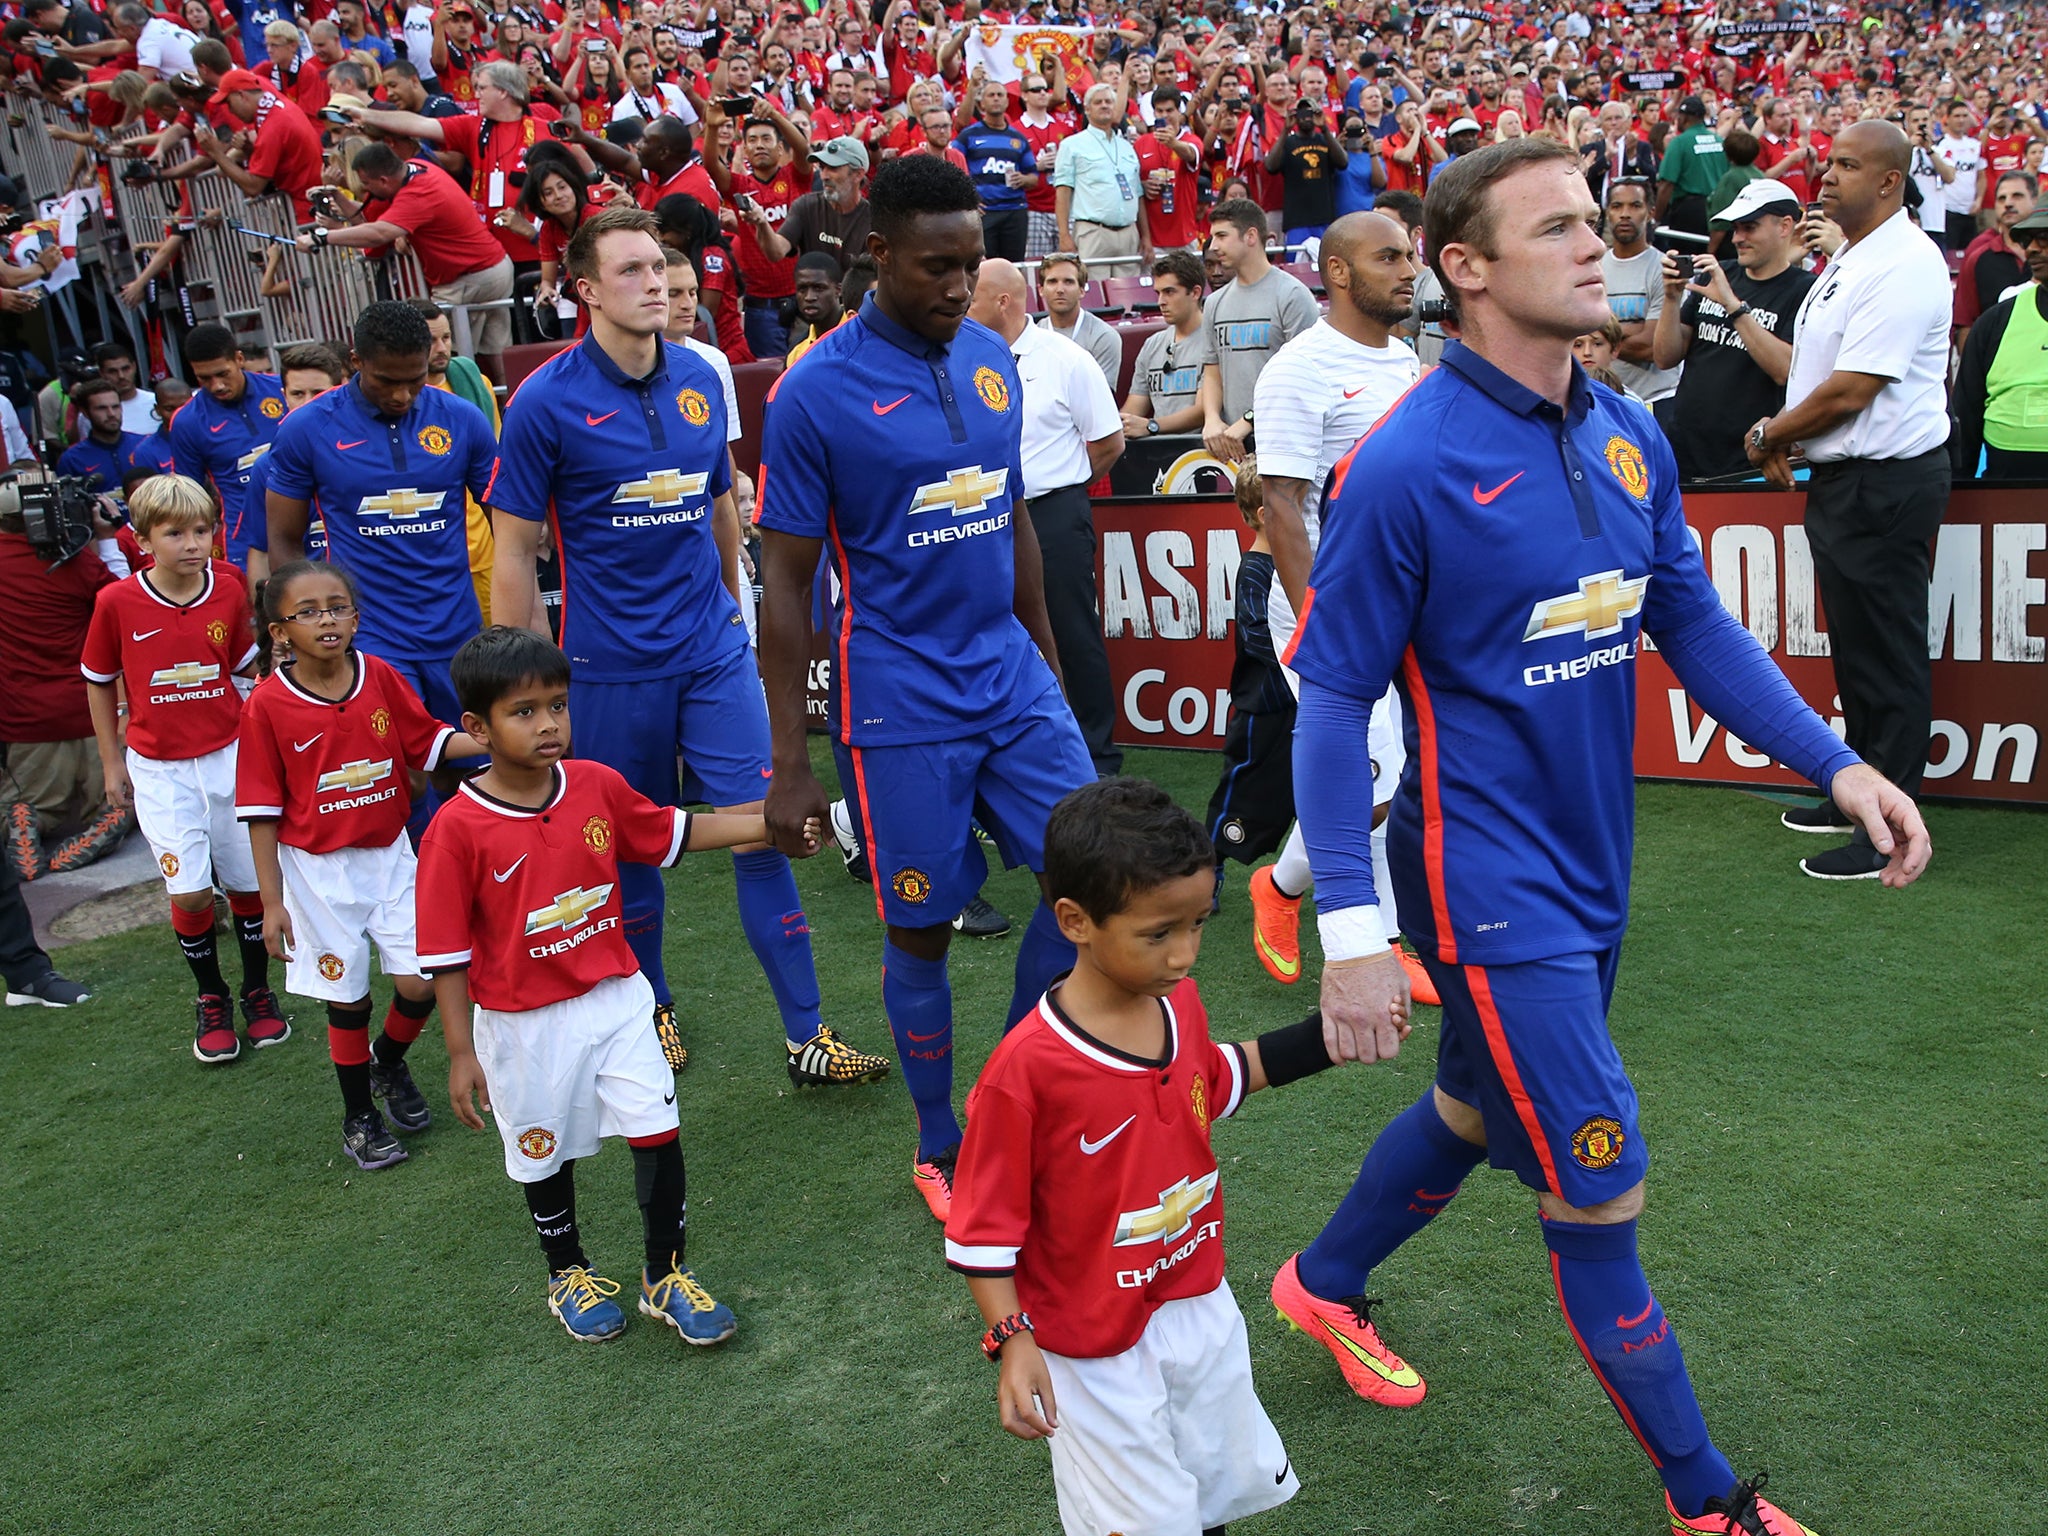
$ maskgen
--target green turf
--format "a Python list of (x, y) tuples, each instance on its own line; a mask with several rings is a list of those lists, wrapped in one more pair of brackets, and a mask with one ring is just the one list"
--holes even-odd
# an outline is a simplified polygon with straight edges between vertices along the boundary
[[(908, 1179), (912, 1118), (902, 1087), (791, 1093), (767, 989), (739, 936), (725, 858), (710, 854), (672, 874), (667, 958), (694, 1058), (681, 1083), (696, 1268), (742, 1322), (729, 1346), (698, 1353), (640, 1320), (614, 1345), (574, 1345), (543, 1311), (539, 1253), (494, 1135), (467, 1133), (447, 1117), (438, 1030), (414, 1054), (442, 1120), (399, 1169), (363, 1176), (343, 1158), (319, 1008), (301, 1001), (287, 1046), (212, 1072), (190, 1058), (189, 979), (166, 929), (68, 951), (64, 966), (99, 994), (79, 1013), (11, 1011), (0, 1025), (5, 1154), (0, 1171), (0, 1530), (27, 1532), (1048, 1532), (1056, 1529), (1047, 1455), (999, 1432), (975, 1314)], [(2035, 1139), (2046, 1107), (2039, 939), (2048, 818), (2011, 811), (1934, 808), (1937, 862), (1913, 892), (1817, 884), (1793, 868), (1818, 840), (1782, 833), (1773, 806), (1733, 792), (1661, 786), (1641, 790), (1635, 917), (1612, 1023), (1638, 1084), (1655, 1159), (1643, 1248), (1723, 1448), (1825, 1535), (2042, 1531), (2043, 1190)], [(1559, 1323), (1530, 1197), (1505, 1174), (1481, 1174), (1428, 1232), (1375, 1274), (1384, 1328), (1431, 1382), (1424, 1406), (1395, 1414), (1353, 1400), (1324, 1352), (1278, 1329), (1264, 1296), (1274, 1265), (1310, 1237), (1347, 1185), (1369, 1135), (1428, 1085), (1436, 1017), (1426, 1009), (1402, 1059), (1261, 1095), (1215, 1134), (1230, 1200), (1230, 1278), (1249, 1319), (1259, 1388), (1303, 1479), (1300, 1497), (1244, 1533), (1658, 1532), (1658, 1486)], [(856, 1044), (887, 1049), (872, 898), (827, 856), (799, 869), (830, 1015)], [(1251, 958), (1239, 871), (1199, 971), (1216, 1033), (1239, 1038), (1306, 1012), (1313, 993), (1272, 985)], [(629, 1158), (615, 1146), (582, 1168), (579, 1203), (592, 1258), (628, 1283), (640, 1249)], [(957, 948), (960, 1092), (995, 1042), (1016, 939)], [(1199, 807), (1216, 759), (1149, 752), (1131, 760)], [(1029, 911), (1026, 878), (1003, 875), (988, 894), (1016, 918)]]

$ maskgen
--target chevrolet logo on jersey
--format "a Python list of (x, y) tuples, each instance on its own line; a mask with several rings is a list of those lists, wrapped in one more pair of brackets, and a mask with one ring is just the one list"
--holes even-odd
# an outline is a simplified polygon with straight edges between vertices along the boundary
[(677, 506), (689, 500), (704, 495), (708, 486), (708, 474), (700, 473), (686, 475), (676, 469), (660, 469), (641, 479), (621, 484), (614, 493), (613, 502), (644, 502), (653, 507)]
[(383, 495), (363, 497), (359, 503), (358, 516), (380, 515), (393, 519), (412, 519), (423, 513), (441, 510), (447, 493), (441, 491), (422, 493), (412, 488), (396, 488)]
[(393, 759), (377, 760), (358, 760), (322, 774), (317, 783), (316, 792), (321, 793), (332, 791), (356, 791), (364, 789), (390, 775), (393, 767)]
[(1171, 1242), (1189, 1230), (1193, 1217), (1213, 1199), (1220, 1174), (1213, 1170), (1191, 1183), (1184, 1177), (1160, 1193), (1159, 1203), (1149, 1208), (1119, 1214), (1113, 1243), (1118, 1247), (1161, 1241)]
[(219, 664), (188, 662), (154, 671), (149, 682), (152, 687), (175, 686), (181, 688), (193, 688), (218, 679), (222, 671)]
[(251, 467), (269, 451), (270, 444), (259, 444), (250, 451), (237, 459), (236, 466), (238, 470), (246, 470)]
[(919, 486), (909, 510), (910, 515), (946, 508), (956, 517), (985, 510), (990, 497), (1002, 495), (1007, 483), (1007, 466), (985, 475), (979, 465), (950, 471), (945, 480)]
[(1579, 632), (1591, 639), (1620, 632), (1624, 620), (1641, 612), (1649, 577), (1625, 579), (1619, 569), (1580, 578), (1578, 592), (1539, 602), (1534, 607), (1525, 632), (1524, 641)]
[(608, 884), (593, 889), (579, 888), (560, 894), (552, 904), (529, 913), (525, 931), (528, 936), (549, 928), (572, 929), (582, 925), (592, 911), (602, 906), (610, 899), (615, 886)]

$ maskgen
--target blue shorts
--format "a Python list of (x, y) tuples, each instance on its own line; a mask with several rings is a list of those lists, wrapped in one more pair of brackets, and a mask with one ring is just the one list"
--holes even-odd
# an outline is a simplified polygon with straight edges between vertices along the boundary
[(873, 874), (878, 912), (885, 923), (911, 929), (948, 924), (980, 887), (988, 869), (973, 828), (976, 821), (992, 835), (1006, 866), (1043, 871), (1044, 832), (1053, 807), (1069, 792), (1096, 779), (1094, 767), (1068, 704), (1055, 684), (1019, 716), (988, 731), (953, 741), (860, 748), (833, 741), (841, 786)]
[(360, 648), (384, 661), (400, 674), (419, 697), (429, 713), (437, 720), (460, 730), (462, 712), (455, 696), (450, 673), (452, 657), (427, 659), (398, 657), (380, 648), (374, 639), (364, 643), (359, 639)]
[(1512, 1171), (1526, 1184), (1582, 1209), (1618, 1197), (1644, 1179), (1650, 1161), (1638, 1123), (1638, 1098), (1608, 1032), (1607, 1017), (1620, 955), (1619, 946), (1597, 953), (1570, 954), (1509, 966), (1446, 966), (1425, 955), (1424, 963), (1444, 1000), (1436, 1084), (1450, 1097), (1481, 1111), (1491, 1166)]
[(570, 694), (572, 749), (576, 756), (604, 763), (618, 771), (636, 791), (659, 805), (708, 803), (713, 806), (747, 805), (764, 799), (771, 771), (769, 726), (762, 687), (751, 651), (743, 647), (701, 669), (661, 678), (623, 682), (571, 681)]

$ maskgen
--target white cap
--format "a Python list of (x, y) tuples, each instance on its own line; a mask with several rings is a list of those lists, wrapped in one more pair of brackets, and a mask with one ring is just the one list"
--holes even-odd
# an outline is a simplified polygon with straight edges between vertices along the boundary
[(1481, 132), (1481, 126), (1475, 119), (1467, 116), (1453, 120), (1446, 129), (1446, 138), (1462, 132)]
[(1802, 206), (1796, 194), (1781, 181), (1768, 178), (1760, 178), (1745, 184), (1728, 205), (1716, 217), (1716, 222), (1731, 225), (1767, 214), (1798, 216)]

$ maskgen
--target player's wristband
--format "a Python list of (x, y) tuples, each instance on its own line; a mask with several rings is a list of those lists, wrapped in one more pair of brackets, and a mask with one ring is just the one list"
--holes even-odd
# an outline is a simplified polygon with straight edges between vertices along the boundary
[(1374, 904), (1319, 912), (1317, 919), (1320, 940), (1326, 964), (1378, 956), (1388, 945), (1388, 937), (1378, 905)]
[(1319, 1012), (1301, 1021), (1266, 1032), (1256, 1039), (1262, 1067), (1269, 1086), (1278, 1087), (1326, 1069), (1336, 1064), (1328, 1055), (1323, 1033), (1323, 1021)]
[(1028, 1313), (1020, 1311), (1005, 1316), (988, 1329), (980, 1341), (982, 1350), (988, 1360), (993, 1363), (999, 1361), (1001, 1349), (1008, 1340), (1020, 1333), (1035, 1331)]

